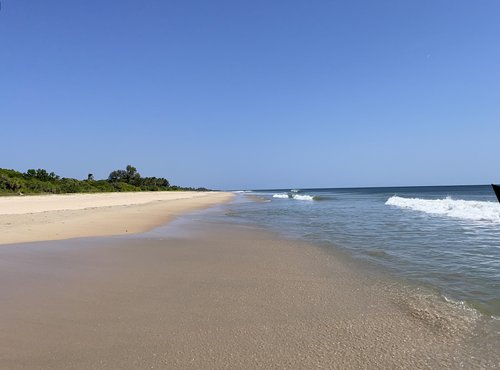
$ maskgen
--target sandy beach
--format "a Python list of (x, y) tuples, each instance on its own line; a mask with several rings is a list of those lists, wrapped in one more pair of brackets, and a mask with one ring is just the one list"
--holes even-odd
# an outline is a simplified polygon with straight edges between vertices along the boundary
[(83, 194), (0, 197), (0, 244), (5, 244), (46, 240), (57, 240), (77, 237), (118, 235), (119, 234), (144, 232), (167, 222), (176, 216), (184, 212), (205, 208), (232, 198), (232, 194), (221, 192), (193, 192), (178, 191), (174, 192), (147, 192)]
[[(0, 369), (99, 369), (122, 368), (217, 369), (319, 368), (350, 369), (496, 367), (500, 362), (491, 341), (482, 343), (479, 321), (413, 287), (405, 286), (359, 266), (356, 262), (313, 245), (284, 239), (270, 232), (243, 225), (228, 224), (181, 216), (189, 220), (168, 225), (158, 231), (131, 236), (95, 237), (19, 244), (0, 247), (0, 291), (2, 295), (0, 319)], [(2, 243), (91, 235), (122, 234), (125, 227), (131, 232), (143, 231), (184, 212), (231, 199), (231, 195), (223, 193), (142, 194), (134, 200), (112, 195), (113, 203), (98, 197), (81, 196), (40, 198), (37, 207), (11, 208), (11, 214), (3, 214)], [(62, 224), (71, 226), (66, 233), (53, 234)], [(56, 206), (47, 199), (63, 200)], [(28, 228), (37, 232), (24, 235)]]
[(7, 369), (64, 369), (153, 368), (189, 369), (312, 368), (451, 368), (489, 365), (493, 362), (478, 363), (467, 351), (474, 322), (446, 320), (436, 308), (417, 295), (401, 295), (399, 289), (369, 275), (358, 274), (357, 269), (316, 247), (301, 243), (282, 240), (269, 233), (230, 225), (195, 226), (188, 236), (160, 239), (146, 236), (72, 240), (19, 245), (0, 249), (0, 280), (2, 295), (2, 307), (0, 319), (0, 367)]

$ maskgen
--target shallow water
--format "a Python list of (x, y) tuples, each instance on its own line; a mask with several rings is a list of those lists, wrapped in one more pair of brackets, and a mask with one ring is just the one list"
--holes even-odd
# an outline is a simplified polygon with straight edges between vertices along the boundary
[[(500, 345), (500, 320), (479, 304), (480, 310), (470, 301), (462, 301), (453, 297), (444, 287), (431, 284), (425, 279), (419, 279), (416, 274), (400, 270), (396, 258), (390, 259), (389, 254), (382, 249), (357, 249), (345, 247), (339, 249), (337, 242), (333, 243), (326, 234), (317, 233), (320, 237), (312, 238), (315, 224), (321, 216), (312, 217), (314, 208), (297, 204), (295, 215), (291, 215), (293, 204), (280, 203), (276, 200), (297, 200), (302, 198), (293, 198), (293, 191), (290, 198), (273, 198), (273, 192), (259, 192), (238, 196), (234, 202), (217, 206), (203, 211), (184, 215), (169, 224), (145, 234), (135, 236), (139, 238), (192, 237), (193, 233), (205, 230), (231, 230), (234, 222), (238, 225), (238, 229), (250, 231), (264, 227), (280, 234), (286, 240), (301, 239), (309, 242), (297, 244), (304, 248), (313, 245), (319, 246), (321, 250), (326, 251), (325, 260), (334, 261), (329, 267), (336, 278), (331, 281), (334, 287), (343, 287), (346, 282), (354, 278), (365, 281), (361, 286), (369, 285), (368, 293), (377, 297), (386, 304), (387, 312), (374, 311), (374, 307), (368, 307), (364, 314), (374, 315), (379, 319), (389, 314), (396, 305), (398, 312), (411, 321), (417, 322), (419, 330), (430, 330), (447, 343), (447, 349), (442, 349), (441, 353), (454, 359), (447, 367), (478, 368), (500, 368), (500, 360), (497, 353)], [(309, 226), (302, 229), (303, 233), (297, 232), (297, 226), (302, 223)], [(346, 232), (341, 235), (348, 240), (350, 234)], [(325, 198), (325, 195), (311, 195), (317, 198)], [(257, 246), (262, 244), (255, 240)]]
[(500, 207), (490, 186), (455, 186), (449, 187), (362, 188), (354, 189), (284, 189), (257, 191), (243, 194), (260, 197), (261, 202), (247, 201), (243, 195), (235, 202), (229, 205), (226, 214), (234, 222), (248, 222), (275, 230), (285, 235), (346, 250), (356, 257), (376, 263), (395, 274), (436, 289), (448, 300), (465, 304), (495, 319), (500, 318)]

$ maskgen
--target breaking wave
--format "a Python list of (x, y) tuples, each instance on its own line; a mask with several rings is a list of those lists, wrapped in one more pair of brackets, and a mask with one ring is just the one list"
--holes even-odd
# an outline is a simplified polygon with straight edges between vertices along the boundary
[(386, 205), (394, 206), (405, 209), (409, 209), (424, 212), (429, 214), (445, 216), (460, 219), (478, 221), (486, 221), (500, 223), (500, 203), (486, 201), (456, 200), (449, 197), (442, 199), (431, 199), (407, 198), (396, 196), (392, 196), (386, 201)]
[(315, 200), (315, 197), (310, 195), (302, 194), (298, 194), (294, 193), (293, 195), (292, 193), (292, 198), (298, 200), (304, 200), (311, 201)]
[(278, 193), (273, 195), (273, 198), (288, 199), (303, 200), (307, 201), (311, 201), (316, 200), (316, 197), (309, 195), (305, 194), (289, 193)]

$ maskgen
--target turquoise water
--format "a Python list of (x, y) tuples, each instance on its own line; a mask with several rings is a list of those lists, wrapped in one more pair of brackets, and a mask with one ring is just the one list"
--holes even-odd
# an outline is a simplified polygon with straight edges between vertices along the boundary
[[(463, 302), (495, 318), (500, 318), (500, 207), (490, 186), (452, 186), (444, 187), (367, 188), (345, 189), (282, 189), (253, 191), (242, 194), (237, 201), (229, 205), (228, 215), (236, 221), (248, 222), (275, 230), (285, 235), (348, 251), (357, 258), (368, 260), (379, 265), (400, 276), (435, 287), (448, 299)], [(257, 202), (244, 195), (257, 196), (261, 201)]]

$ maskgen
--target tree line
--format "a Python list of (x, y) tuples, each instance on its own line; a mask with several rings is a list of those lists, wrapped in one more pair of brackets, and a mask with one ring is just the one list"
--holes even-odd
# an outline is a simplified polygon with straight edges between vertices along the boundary
[(0, 194), (6, 195), (19, 194), (53, 194), (76, 193), (117, 192), (144, 191), (166, 191), (185, 190), (204, 191), (209, 189), (203, 188), (190, 188), (171, 185), (166, 178), (148, 177), (142, 177), (135, 167), (129, 165), (123, 170), (115, 170), (110, 173), (107, 179), (95, 180), (93, 174), (89, 173), (86, 179), (81, 180), (61, 177), (44, 169), (29, 169), (24, 173), (9, 169), (0, 169)]

